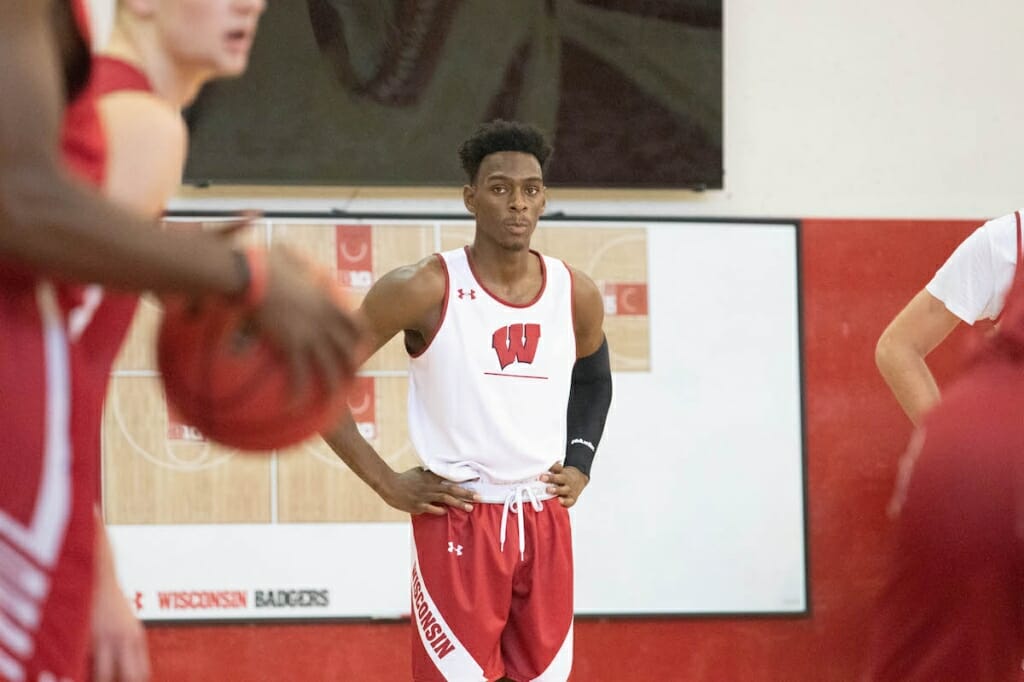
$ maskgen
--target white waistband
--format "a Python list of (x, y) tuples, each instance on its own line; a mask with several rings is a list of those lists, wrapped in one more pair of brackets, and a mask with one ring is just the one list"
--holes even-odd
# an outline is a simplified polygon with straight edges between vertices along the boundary
[(522, 481), (510, 483), (492, 483), (479, 480), (474, 480), (457, 483), (459, 486), (477, 493), (481, 498), (480, 502), (502, 504), (518, 491), (530, 491), (536, 499), (541, 500), (551, 499), (556, 496), (545, 491), (549, 485), (534, 478)]

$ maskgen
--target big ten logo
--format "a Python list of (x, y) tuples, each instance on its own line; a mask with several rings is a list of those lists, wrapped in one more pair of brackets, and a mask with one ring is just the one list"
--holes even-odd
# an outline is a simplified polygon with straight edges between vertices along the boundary
[(648, 287), (646, 283), (633, 283), (603, 282), (601, 286), (604, 303), (605, 314), (613, 316), (644, 316), (648, 314)]
[(186, 423), (176, 411), (168, 403), (167, 408), (167, 439), (173, 441), (180, 441), (202, 443), (206, 441), (202, 433), (195, 427)]
[(336, 253), (338, 280), (341, 285), (350, 289), (368, 289), (373, 283), (373, 269), (372, 228), (367, 225), (337, 225), (335, 229)]
[(376, 411), (375, 378), (366, 376), (357, 376), (354, 381), (349, 393), (348, 404), (354, 421), (361, 435), (368, 441), (376, 441), (379, 432), (376, 417)]

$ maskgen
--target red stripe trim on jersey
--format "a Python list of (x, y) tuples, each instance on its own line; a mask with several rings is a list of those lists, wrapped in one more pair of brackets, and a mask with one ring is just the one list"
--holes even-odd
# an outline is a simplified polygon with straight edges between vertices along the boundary
[(484, 372), (483, 375), (511, 378), (536, 379), (543, 380), (548, 380), (550, 377), (542, 376), (523, 375), (517, 374), (513, 374), (490, 372)]
[(93, 58), (93, 72), (90, 87), (92, 96), (98, 98), (106, 95), (124, 91), (135, 92), (153, 92), (153, 88), (146, 74), (136, 64), (117, 58), (104, 55), (98, 55)]
[(540, 300), (546, 288), (547, 280), (546, 264), (544, 259), (539, 252), (530, 248), (530, 253), (537, 257), (539, 261), (541, 270), (542, 282), (540, 289), (534, 298), (528, 302), (520, 304), (514, 303), (506, 300), (497, 295), (489, 289), (483, 283), (476, 271), (471, 257), (469, 245), (464, 247), (470, 271), (480, 288), (494, 300), (503, 305), (513, 308), (522, 309), (532, 306)]
[(92, 30), (88, 9), (86, 5), (86, 0), (72, 0), (72, 9), (76, 24), (79, 31), (86, 44), (91, 50)]
[(430, 347), (438, 335), (446, 318), (446, 314), (449, 302), (450, 286), (450, 277), (446, 262), (441, 254), (435, 253), (434, 255), (439, 261), (445, 277), (445, 282), (444, 293), (442, 301), (442, 307), (439, 321), (433, 333), (430, 338), (422, 349), (416, 353), (409, 353), (411, 358), (417, 358), (423, 355)]

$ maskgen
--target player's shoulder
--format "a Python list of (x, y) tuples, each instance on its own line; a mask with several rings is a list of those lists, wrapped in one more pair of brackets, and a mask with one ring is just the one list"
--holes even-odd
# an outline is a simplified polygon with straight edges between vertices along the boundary
[(1001, 242), (1007, 240), (1016, 240), (1018, 216), (1024, 215), (1022, 208), (1021, 211), (1012, 212), (989, 220), (977, 228), (976, 233), (984, 235), (991, 240)]
[(101, 95), (98, 100), (102, 112), (123, 119), (122, 123), (130, 128), (132, 127), (130, 118), (143, 119), (136, 122), (136, 127), (156, 128), (158, 132), (181, 132), (185, 130), (184, 122), (178, 109), (155, 93), (143, 90), (122, 90)]
[(394, 296), (409, 297), (417, 300), (442, 298), (447, 282), (447, 278), (444, 266), (438, 254), (433, 254), (422, 259), (418, 262), (401, 266), (390, 271), (381, 277), (375, 285), (377, 289), (386, 291), (390, 295)]
[(124, 91), (107, 94), (99, 98), (98, 107), (103, 120), (108, 143), (128, 149), (138, 148), (154, 155), (169, 154), (175, 157), (184, 155), (187, 142), (187, 129), (180, 112), (169, 103), (152, 93), (143, 91)]
[(574, 327), (578, 342), (592, 337), (599, 338), (604, 320), (604, 299), (601, 291), (592, 278), (585, 272), (563, 261), (570, 274), (572, 282), (572, 303)]
[(603, 308), (603, 298), (600, 289), (592, 278), (584, 271), (566, 262), (562, 261), (567, 269), (572, 280), (574, 301), (577, 305), (581, 304), (592, 306), (598, 306)]

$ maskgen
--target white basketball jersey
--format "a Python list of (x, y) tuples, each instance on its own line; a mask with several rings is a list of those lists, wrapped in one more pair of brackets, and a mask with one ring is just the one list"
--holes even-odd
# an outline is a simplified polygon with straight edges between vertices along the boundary
[(496, 483), (521, 481), (538, 476), (565, 456), (566, 416), (572, 369), (576, 359), (576, 343), (573, 325), (572, 278), (568, 267), (562, 261), (531, 252), (541, 260), (542, 283), (538, 297), (526, 304), (511, 304), (490, 293), (477, 279), (465, 248), (439, 254), (448, 279), (438, 331), (425, 350), (410, 359), (409, 412), (410, 438), (425, 467), (448, 480), (461, 481), (479, 478)]

